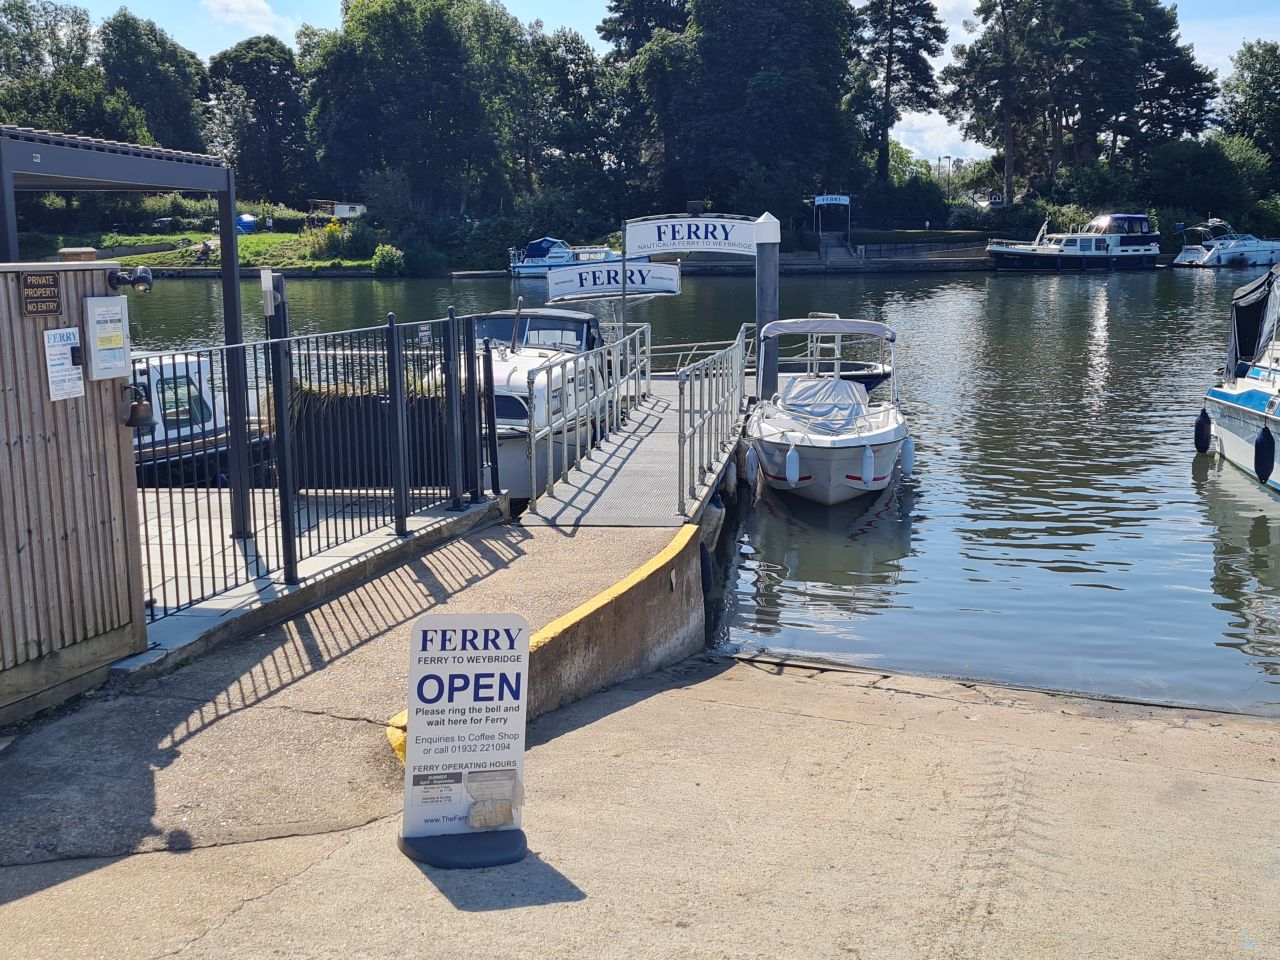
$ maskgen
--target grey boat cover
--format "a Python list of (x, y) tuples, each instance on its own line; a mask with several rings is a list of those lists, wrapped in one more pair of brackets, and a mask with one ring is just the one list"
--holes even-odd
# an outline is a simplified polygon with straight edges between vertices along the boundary
[(807, 421), (810, 426), (819, 428), (826, 432), (838, 433), (853, 429), (854, 423), (867, 412), (868, 395), (862, 384), (831, 377), (808, 378), (798, 377), (788, 381), (776, 402), (777, 407), (798, 421)]
[(1256, 280), (1236, 290), (1232, 300), (1232, 323), (1225, 374), (1228, 379), (1236, 379), (1239, 365), (1254, 363), (1274, 338), (1280, 313), (1280, 264)]

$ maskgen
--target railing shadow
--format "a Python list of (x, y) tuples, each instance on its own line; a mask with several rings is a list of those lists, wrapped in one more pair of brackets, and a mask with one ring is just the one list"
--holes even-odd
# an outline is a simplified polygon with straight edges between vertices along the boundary
[[(352, 745), (341, 739), (303, 755), (293, 755), (309, 743), (298, 723), (382, 723), (403, 700), (403, 652), (394, 632), (469, 586), (488, 579), (522, 555), (530, 533), (514, 525), (474, 533), (246, 640), (217, 648), (178, 672), (121, 694), (87, 698), (19, 731), (17, 741), (0, 754), (0, 905), (110, 863), (106, 859), (143, 851), (173, 851), (275, 835), (308, 831), (347, 817), (347, 827), (387, 814), (401, 775), (389, 751), (370, 749), (352, 759)], [(380, 643), (389, 645), (385, 655), (350, 662), (351, 654)], [(350, 677), (361, 677), (371, 693), (368, 703), (347, 689)], [(352, 762), (369, 782), (349, 788)], [(255, 766), (280, 782), (254, 783)], [(309, 771), (308, 777), (289, 779), (290, 766)], [(341, 802), (343, 789), (355, 790), (350, 809)], [(272, 700), (272, 712), (245, 713)], [(330, 812), (317, 811), (317, 803), (329, 802)]]

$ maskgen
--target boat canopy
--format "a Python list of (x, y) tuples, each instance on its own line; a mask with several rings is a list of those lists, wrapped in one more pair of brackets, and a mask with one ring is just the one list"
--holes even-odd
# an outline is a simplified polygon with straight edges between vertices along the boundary
[(1237, 289), (1232, 297), (1232, 325), (1225, 374), (1234, 380), (1239, 364), (1252, 364), (1274, 337), (1280, 315), (1280, 264), (1253, 282)]
[(828, 334), (843, 335), (868, 335), (883, 339), (891, 343), (896, 340), (896, 331), (880, 322), (829, 317), (811, 317), (802, 319), (790, 319), (773, 321), (765, 325), (759, 334), (762, 340), (784, 335)]
[(526, 259), (536, 259), (545, 258), (551, 250), (557, 246), (561, 246), (565, 243), (559, 239), (548, 237), (544, 237), (528, 244), (524, 255)]

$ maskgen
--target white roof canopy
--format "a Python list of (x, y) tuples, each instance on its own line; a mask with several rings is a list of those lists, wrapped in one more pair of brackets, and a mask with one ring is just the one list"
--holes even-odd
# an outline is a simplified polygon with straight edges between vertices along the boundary
[(845, 335), (866, 335), (880, 338), (893, 343), (896, 339), (896, 332), (891, 328), (879, 322), (831, 317), (778, 320), (769, 323), (759, 332), (762, 340), (784, 335), (828, 334)]

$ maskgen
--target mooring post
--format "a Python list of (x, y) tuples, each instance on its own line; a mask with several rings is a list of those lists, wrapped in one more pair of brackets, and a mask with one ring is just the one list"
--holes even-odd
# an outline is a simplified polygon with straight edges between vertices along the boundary
[(270, 338), (271, 384), (273, 411), (272, 444), (276, 462), (281, 543), (284, 579), (287, 584), (299, 583), (297, 552), (297, 499), (293, 455), (292, 390), (292, 359), (291, 328), (284, 276), (271, 271), (268, 322), (268, 334)]
[(407, 410), (408, 398), (405, 386), (403, 355), (403, 334), (397, 323), (396, 313), (387, 313), (386, 347), (387, 351), (392, 484), (393, 492), (393, 511), (396, 535), (403, 537), (408, 535), (407, 524), (409, 493)]
[[(765, 213), (756, 222), (756, 337), (759, 338), (766, 324), (778, 319), (779, 315), (780, 235), (780, 224), (770, 213)], [(778, 390), (778, 346), (776, 337), (767, 341), (759, 340), (757, 347), (757, 396), (762, 399), (771, 398)]]
[(448, 466), (451, 500), (450, 510), (461, 512), (464, 508), (462, 500), (465, 485), (462, 435), (461, 372), (459, 332), (454, 307), (450, 306), (447, 315), (444, 372), (450, 462)]

